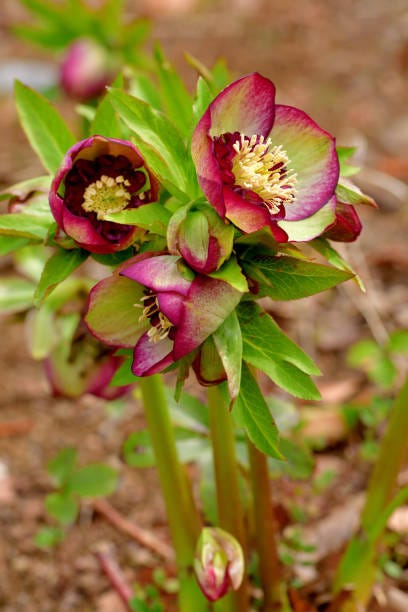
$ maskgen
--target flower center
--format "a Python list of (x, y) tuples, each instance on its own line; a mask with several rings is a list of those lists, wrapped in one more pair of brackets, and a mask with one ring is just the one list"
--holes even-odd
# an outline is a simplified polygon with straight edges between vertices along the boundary
[(148, 332), (149, 341), (155, 343), (156, 343), (166, 338), (173, 327), (173, 325), (165, 315), (160, 312), (158, 301), (156, 296), (150, 292), (141, 298), (142, 305), (137, 304), (136, 306), (142, 306), (143, 310), (142, 314), (139, 318), (139, 322), (148, 319), (151, 325), (151, 326)]
[(295, 199), (297, 176), (292, 170), (288, 171), (287, 166), (290, 160), (281, 145), (273, 146), (270, 137), (265, 140), (263, 136), (254, 135), (249, 138), (241, 134), (239, 139), (232, 145), (236, 154), (232, 161), (232, 171), (235, 178), (235, 185), (251, 191), (257, 195), (264, 203), (271, 214), (279, 213), (282, 205), (289, 204)]
[(103, 220), (106, 215), (112, 213), (119, 212), (125, 209), (131, 199), (131, 195), (126, 188), (130, 186), (130, 182), (121, 175), (114, 178), (104, 174), (99, 179), (92, 183), (85, 189), (83, 197), (82, 208), (87, 212), (95, 212), (98, 220)]

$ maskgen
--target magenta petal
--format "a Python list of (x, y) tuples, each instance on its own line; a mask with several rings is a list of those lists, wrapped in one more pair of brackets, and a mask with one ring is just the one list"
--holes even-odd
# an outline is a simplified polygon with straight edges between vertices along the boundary
[(350, 204), (338, 202), (336, 208), (335, 214), (336, 216), (335, 221), (323, 234), (324, 237), (334, 241), (347, 242), (351, 242), (357, 239), (362, 230), (362, 225), (359, 217), (354, 207)]
[(270, 136), (273, 145), (281, 145), (290, 160), (288, 168), (295, 171), (297, 175), (296, 194), (294, 202), (287, 206), (285, 218), (286, 221), (297, 220), (307, 218), (321, 208), (332, 196), (336, 187), (339, 175), (339, 164), (335, 146), (335, 140), (330, 134), (321, 128), (305, 113), (297, 108), (277, 104), (274, 124)]
[(173, 354), (176, 360), (192, 351), (219, 327), (240, 301), (242, 294), (226, 282), (200, 275), (194, 279), (187, 299), (184, 303), (182, 315), (175, 338)]
[(183, 295), (187, 295), (191, 285), (191, 281), (184, 278), (179, 271), (178, 264), (181, 260), (179, 257), (170, 255), (160, 255), (143, 259), (125, 268), (121, 271), (121, 275), (125, 276), (136, 281), (154, 291), (160, 292), (167, 291), (175, 291)]
[(242, 134), (249, 136), (256, 134), (267, 136), (271, 129), (274, 121), (275, 105), (275, 87), (271, 81), (257, 73), (253, 73), (237, 80), (224, 89), (215, 99), (208, 108), (207, 113), (209, 112), (211, 117), (209, 134), (212, 138), (228, 132), (233, 133), (237, 131)]
[(173, 363), (174, 359), (172, 355), (173, 343), (168, 337), (158, 342), (152, 342), (146, 333), (141, 336), (134, 349), (133, 357), (132, 372), (137, 376), (145, 376), (154, 374), (161, 371)]
[(157, 294), (157, 299), (161, 313), (166, 316), (173, 325), (177, 326), (180, 321), (184, 299), (179, 293), (171, 292), (163, 292)]

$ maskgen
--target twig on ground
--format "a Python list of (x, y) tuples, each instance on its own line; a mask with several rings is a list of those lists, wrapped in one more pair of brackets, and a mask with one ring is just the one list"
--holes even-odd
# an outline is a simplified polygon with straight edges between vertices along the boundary
[(132, 608), (130, 607), (129, 602), (133, 595), (132, 589), (127, 583), (115, 559), (113, 558), (111, 553), (105, 547), (96, 551), (95, 554), (103, 571), (107, 577), (110, 583), (124, 604), (126, 610), (131, 612)]
[(105, 500), (101, 499), (97, 499), (92, 502), (93, 509), (100, 514), (114, 526), (121, 531), (129, 536), (140, 544), (151, 550), (161, 557), (166, 561), (174, 562), (174, 554), (172, 548), (148, 531), (139, 527), (125, 518), (118, 512)]

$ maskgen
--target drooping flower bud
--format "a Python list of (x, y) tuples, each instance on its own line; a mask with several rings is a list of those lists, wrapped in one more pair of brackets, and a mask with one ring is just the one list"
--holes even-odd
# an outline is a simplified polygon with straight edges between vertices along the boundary
[(322, 235), (323, 237), (333, 241), (346, 242), (352, 242), (357, 239), (362, 229), (362, 225), (358, 215), (354, 207), (350, 204), (339, 202), (337, 202), (335, 212), (335, 221)]
[(174, 254), (180, 254), (191, 268), (200, 273), (208, 274), (219, 269), (224, 262), (231, 256), (233, 245), (234, 229), (232, 225), (223, 221), (212, 207), (204, 204), (200, 204), (182, 208), (175, 212), (169, 224), (167, 237), (170, 252)]
[(237, 590), (242, 582), (245, 567), (244, 558), (241, 546), (233, 536), (220, 528), (210, 527), (204, 527), (197, 543), (194, 565), (195, 574), (199, 585), (206, 598), (210, 601), (216, 601), (222, 597), (230, 590)]
[(60, 81), (61, 87), (67, 95), (78, 101), (83, 102), (96, 98), (104, 93), (105, 87), (111, 83), (114, 76), (114, 72), (111, 54), (108, 53), (106, 49), (93, 40), (88, 38), (82, 38), (74, 41), (67, 51), (60, 68)]

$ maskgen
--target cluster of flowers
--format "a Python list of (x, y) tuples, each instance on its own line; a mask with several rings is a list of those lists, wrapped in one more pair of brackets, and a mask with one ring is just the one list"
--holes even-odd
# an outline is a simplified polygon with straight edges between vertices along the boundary
[[(217, 383), (226, 378), (222, 366), (208, 374), (202, 360), (202, 345), (237, 306), (245, 292), (229, 282), (219, 271), (234, 254), (234, 242), (237, 237), (267, 228), (276, 242), (307, 241), (322, 235), (333, 240), (352, 241), (360, 234), (361, 223), (351, 203), (339, 201), (335, 193), (339, 178), (339, 162), (334, 138), (302, 111), (293, 107), (275, 104), (275, 88), (272, 82), (254, 72), (234, 82), (221, 92), (208, 107), (195, 129), (192, 140), (192, 153), (203, 198), (176, 210), (169, 222), (166, 248), (159, 251), (141, 251), (124, 262), (110, 276), (97, 283), (91, 291), (85, 322), (93, 335), (110, 347), (134, 347), (132, 372), (137, 376), (147, 376), (160, 372), (186, 356), (203, 385)], [(125, 250), (136, 243), (143, 244), (144, 229), (107, 220), (106, 215), (145, 206), (160, 199), (161, 186), (139, 151), (131, 142), (96, 135), (77, 144), (69, 150), (51, 186), (50, 206), (59, 228), (82, 248), (97, 254), (107, 254)]]

